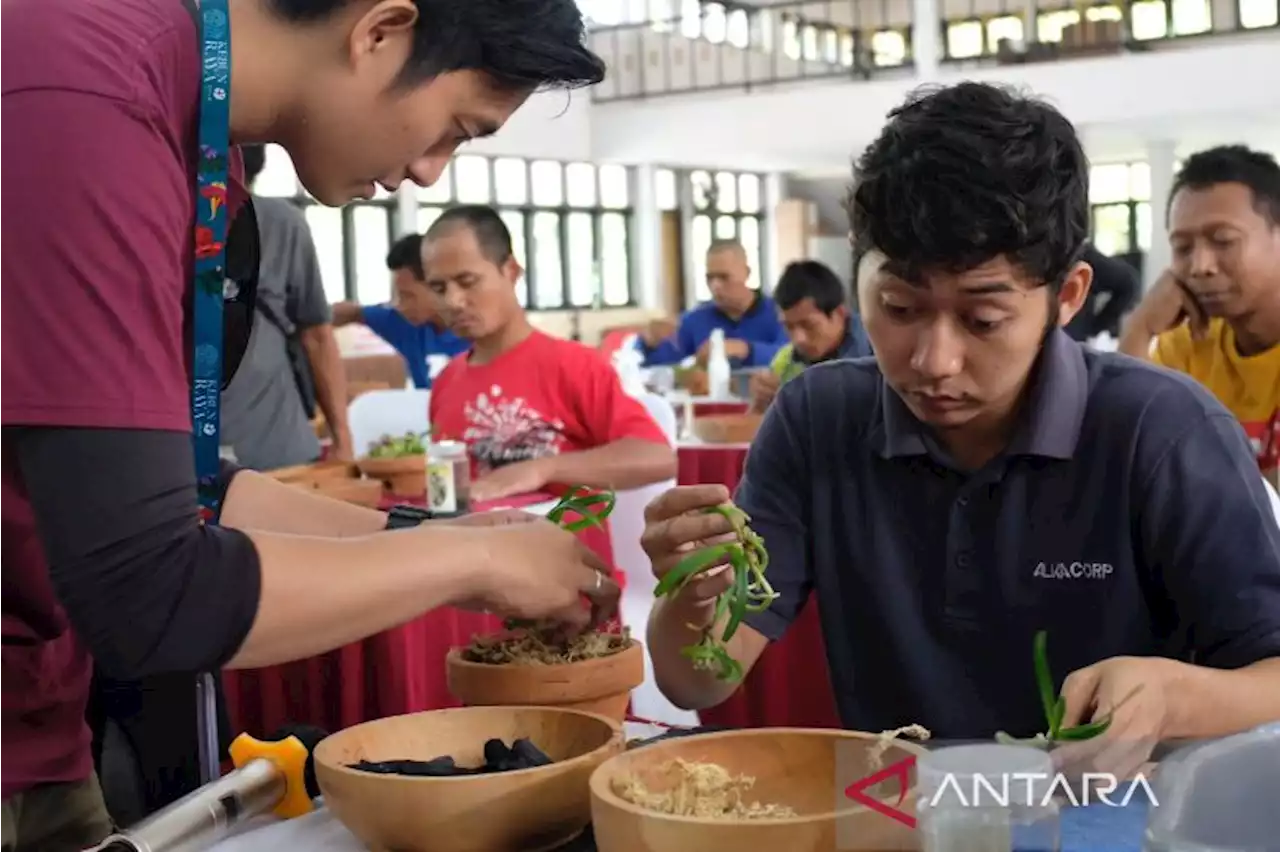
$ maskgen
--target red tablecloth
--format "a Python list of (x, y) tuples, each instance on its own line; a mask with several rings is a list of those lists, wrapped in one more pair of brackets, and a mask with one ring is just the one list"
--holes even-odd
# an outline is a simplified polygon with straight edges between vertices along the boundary
[(748, 402), (694, 402), (694, 415), (700, 417), (705, 417), (746, 413), (749, 407)]
[[(699, 712), (703, 724), (739, 727), (787, 726), (841, 728), (831, 687), (816, 600), (812, 597), (782, 640), (771, 644), (763, 653), (739, 690), (720, 706)], [(726, 447), (686, 448), (678, 449), (679, 485), (722, 483), (735, 490), (746, 458), (746, 449)]]
[[(226, 671), (223, 678), (228, 709), (234, 731), (259, 736), (270, 735), (285, 723), (312, 724), (332, 732), (370, 719), (459, 705), (448, 692), (444, 659), (450, 648), (467, 644), (473, 635), (498, 629), (501, 621), (495, 617), (443, 607), (396, 628), (326, 654), (293, 663), (256, 670)], [(607, 529), (592, 527), (579, 534), (585, 543), (612, 564), (611, 545)], [(513, 508), (552, 499), (549, 495), (534, 495), (500, 502), (501, 508)], [(478, 506), (479, 510), (500, 506)]]

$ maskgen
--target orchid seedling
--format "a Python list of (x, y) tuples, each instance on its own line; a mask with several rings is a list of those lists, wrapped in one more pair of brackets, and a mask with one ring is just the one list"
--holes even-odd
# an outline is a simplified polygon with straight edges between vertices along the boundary
[[(730, 682), (741, 680), (743, 675), (742, 665), (728, 653), (727, 644), (736, 633), (747, 613), (765, 611), (778, 596), (765, 577), (768, 555), (762, 538), (749, 527), (750, 518), (738, 506), (722, 505), (705, 510), (723, 515), (732, 525), (736, 540), (697, 551), (687, 556), (660, 580), (655, 589), (655, 598), (672, 595), (699, 574), (715, 566), (727, 563), (733, 573), (733, 584), (717, 598), (711, 626), (705, 630), (699, 642), (681, 649), (681, 654), (691, 661), (693, 668), (715, 672), (717, 679)], [(724, 627), (719, 638), (715, 634), (715, 628), (723, 619)]]

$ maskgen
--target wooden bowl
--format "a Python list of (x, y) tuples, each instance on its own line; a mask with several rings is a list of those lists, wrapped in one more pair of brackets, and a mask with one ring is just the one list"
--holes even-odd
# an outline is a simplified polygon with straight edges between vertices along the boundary
[(719, 444), (732, 443), (750, 443), (754, 438), (764, 416), (760, 414), (743, 413), (742, 414), (717, 415), (698, 417), (694, 416), (693, 427), (694, 434), (705, 443)]
[(308, 485), (353, 479), (360, 477), (360, 470), (354, 463), (339, 461), (322, 461), (313, 463), (280, 468), (267, 473), (270, 477), (289, 484)]
[[(578, 835), (590, 821), (589, 774), (624, 746), (621, 725), (602, 716), (563, 709), (528, 707), (442, 709), (362, 723), (329, 736), (314, 749), (316, 777), (328, 809), (361, 841), (376, 852), (540, 852), (556, 848)], [(496, 774), (440, 778), (381, 775), (348, 768), (359, 760), (429, 759), (450, 754), (462, 766), (483, 764), (483, 744), (493, 737), (510, 744), (516, 738), (527, 738), (556, 762), (548, 766)]]
[(396, 496), (409, 497), (423, 497), (426, 492), (426, 465), (425, 454), (392, 458), (362, 458), (357, 461), (358, 467), (365, 475), (382, 481), (387, 489)]
[[(675, 738), (620, 753), (600, 766), (590, 778), (593, 830), (599, 852), (740, 852), (744, 849), (795, 852), (831, 852), (838, 849), (881, 852), (918, 849), (916, 833), (906, 825), (847, 799), (842, 792), (848, 785), (908, 757), (923, 755), (925, 750), (910, 742), (895, 741), (876, 763), (869, 758), (877, 735), (839, 730), (778, 728), (743, 730)], [(789, 806), (799, 814), (795, 817), (764, 819), (699, 818), (669, 815), (644, 809), (621, 798), (614, 790), (614, 780), (635, 777), (656, 793), (664, 790), (665, 768), (674, 758), (719, 764), (732, 774), (756, 778), (747, 798), (753, 801)], [(909, 773), (912, 789), (900, 803), (897, 776), (867, 790), (891, 807), (914, 813), (914, 764)]]
[(630, 646), (612, 655), (560, 665), (479, 663), (463, 659), (463, 648), (453, 648), (446, 657), (447, 682), (451, 694), (466, 706), (531, 705), (572, 709), (601, 714), (619, 722), (625, 720), (632, 690), (644, 682), (644, 651), (641, 643), (633, 640)]

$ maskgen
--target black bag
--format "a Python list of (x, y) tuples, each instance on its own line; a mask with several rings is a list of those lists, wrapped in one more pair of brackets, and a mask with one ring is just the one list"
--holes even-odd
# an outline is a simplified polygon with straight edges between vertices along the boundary
[(280, 331), (286, 340), (286, 350), (304, 411), (308, 420), (314, 419), (317, 412), (317, 401), (314, 378), (308, 356), (296, 328), (291, 332), (281, 319), (276, 315), (266, 299), (262, 299), (257, 302), (256, 307), (263, 317)]

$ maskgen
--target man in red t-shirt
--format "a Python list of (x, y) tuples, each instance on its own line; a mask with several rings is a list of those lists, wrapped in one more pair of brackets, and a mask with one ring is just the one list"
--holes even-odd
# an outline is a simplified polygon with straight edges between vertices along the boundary
[[(191, 432), (188, 348), (201, 46), (192, 0), (5, 0), (2, 78), (6, 163), (3, 203), (2, 451), (3, 571), (3, 851), (77, 851), (102, 839), (108, 820), (93, 772), (86, 714), (92, 659), (107, 676), (129, 682), (157, 675), (186, 677), (194, 695), (194, 672), (276, 664), (321, 653), (390, 628), (443, 604), (475, 604), (512, 616), (588, 623), (583, 591), (609, 610), (618, 594), (605, 565), (567, 532), (527, 516), (483, 517), (459, 524), (422, 524), (408, 512), (388, 514), (327, 500), (228, 465), (220, 483), (223, 511), (218, 527), (199, 522)], [(303, 184), (321, 203), (338, 204), (408, 180), (431, 185), (461, 140), (491, 134), (535, 89), (598, 83), (604, 64), (585, 47), (582, 16), (572, 0), (474, 0), (453, 4), (432, 0), (230, 0), (230, 144), (276, 142), (289, 152)], [(171, 730), (195, 746), (194, 723), (178, 719)], [(232, 186), (231, 209), (244, 201)]]
[(445, 211), (423, 238), (423, 266), (429, 288), (440, 298), (441, 316), (455, 334), (472, 342), (472, 351), (455, 357), (435, 381), (430, 402), (430, 420), (438, 435), (467, 442), (472, 460), (472, 497), (478, 501), (580, 485), (615, 490), (630, 489), (675, 477), (676, 457), (665, 434), (640, 401), (626, 394), (612, 365), (596, 350), (534, 330), (514, 292), (523, 271), (513, 253), (510, 233), (497, 212), (487, 206), (462, 206)]

